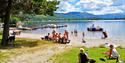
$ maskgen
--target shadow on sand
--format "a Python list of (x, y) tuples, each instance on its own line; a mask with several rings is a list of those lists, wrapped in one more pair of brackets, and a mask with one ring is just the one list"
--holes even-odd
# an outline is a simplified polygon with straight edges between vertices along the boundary
[[(18, 39), (16, 40), (12, 43), (10, 43), (6, 46), (1, 46), (0, 44), (0, 49), (12, 49), (25, 47), (34, 47), (38, 45), (38, 41), (36, 40), (24, 39)], [(1, 41), (1, 38), (0, 40)], [(1, 43), (2, 42), (0, 42), (0, 43)]]

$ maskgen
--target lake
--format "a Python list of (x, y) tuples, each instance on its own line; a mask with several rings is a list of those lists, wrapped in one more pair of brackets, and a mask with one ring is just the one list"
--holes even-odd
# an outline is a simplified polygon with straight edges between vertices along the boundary
[[(42, 22), (36, 23), (37, 25), (46, 24), (54, 24), (65, 25), (69, 25), (66, 27), (60, 28), (56, 28), (53, 30), (57, 30), (55, 31), (63, 33), (65, 31), (63, 30), (68, 30), (69, 32), (69, 33), (74, 30), (77, 30), (80, 36), (81, 34), (82, 36), (82, 32), (85, 32), (85, 37), (88, 38), (101, 38), (102, 37), (102, 33), (100, 32), (91, 32), (87, 31), (87, 27), (93, 26), (91, 25), (94, 24), (95, 26), (99, 26), (102, 27), (106, 32), (107, 30), (107, 33), (110, 39), (111, 38), (125, 39), (125, 20), (116, 20), (118, 21), (114, 20), (107, 20), (109, 21), (105, 20), (101, 20), (95, 21), (97, 20), (82, 21), (76, 20), (78, 21), (68, 22)], [(47, 33), (51, 33), (53, 29), (47, 28), (45, 29), (39, 29), (31, 31), (24, 31), (27, 33), (39, 34), (43, 34), (46, 35)]]

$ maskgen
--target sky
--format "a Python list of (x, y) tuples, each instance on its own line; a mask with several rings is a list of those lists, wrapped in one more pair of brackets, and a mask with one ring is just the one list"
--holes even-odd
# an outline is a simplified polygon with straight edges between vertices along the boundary
[(96, 15), (112, 14), (115, 13), (125, 13), (125, 0), (59, 0), (60, 2), (60, 4), (56, 6), (59, 7), (55, 12), (56, 13), (62, 13), (77, 12), (86, 12)]

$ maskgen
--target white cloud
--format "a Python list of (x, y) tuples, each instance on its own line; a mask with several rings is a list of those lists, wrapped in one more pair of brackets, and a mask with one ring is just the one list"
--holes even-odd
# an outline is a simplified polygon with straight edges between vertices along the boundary
[(119, 13), (123, 13), (125, 12), (117, 7), (111, 6), (113, 7), (107, 7), (103, 8), (100, 10), (88, 11), (86, 12), (91, 13), (95, 15), (99, 15), (102, 14), (102, 15), (106, 14)]
[(78, 10), (79, 9), (75, 8), (76, 7), (71, 4), (67, 2), (60, 2), (60, 5), (58, 5), (59, 9), (58, 8), (56, 12), (59, 13), (64, 13), (73, 12)]
[[(125, 12), (125, 3), (121, 5), (117, 6), (119, 5), (116, 6), (117, 3), (116, 0), (59, 0), (61, 1), (59, 5), (59, 9), (55, 12), (60, 13), (76, 12), (74, 11), (78, 12), (87, 12), (95, 14), (95, 15), (104, 14), (118, 13), (122, 13)], [(123, 0), (119, 0), (118, 5), (120, 1), (123, 2)]]
[(96, 4), (100, 4), (108, 6), (113, 4), (113, 1), (111, 0), (81, 0), (77, 3), (76, 4), (76, 5), (88, 3), (91, 4), (92, 3)]
[(124, 10), (125, 13), (125, 4), (124, 4), (119, 7), (123, 10)]

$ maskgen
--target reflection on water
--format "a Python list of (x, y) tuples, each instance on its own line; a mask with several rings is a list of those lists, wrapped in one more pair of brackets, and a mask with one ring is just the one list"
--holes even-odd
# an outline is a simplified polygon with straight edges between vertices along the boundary
[[(125, 21), (93, 21), (85, 22), (78, 21), (74, 22), (60, 22), (62, 23), (59, 22), (53, 24), (68, 25), (68, 27), (61, 28), (55, 29), (58, 33), (59, 32), (63, 33), (65, 29), (69, 31), (70, 32), (74, 30), (76, 30), (80, 33), (78, 34), (82, 34), (82, 32), (85, 32), (85, 37), (90, 38), (101, 38), (102, 37), (102, 33), (100, 32), (89, 32), (87, 31), (87, 27), (90, 27), (93, 23), (95, 26), (99, 26), (103, 28), (105, 29), (103, 30), (106, 30), (108, 34), (109, 37), (111, 38), (115, 38), (124, 39), (125, 37), (125, 28), (124, 30), (125, 25)], [(39, 29), (32, 31), (26, 31), (29, 33), (44, 34), (51, 33), (53, 29), (46, 28), (48, 29)], [(52, 24), (54, 23), (40, 23), (43, 24)]]

